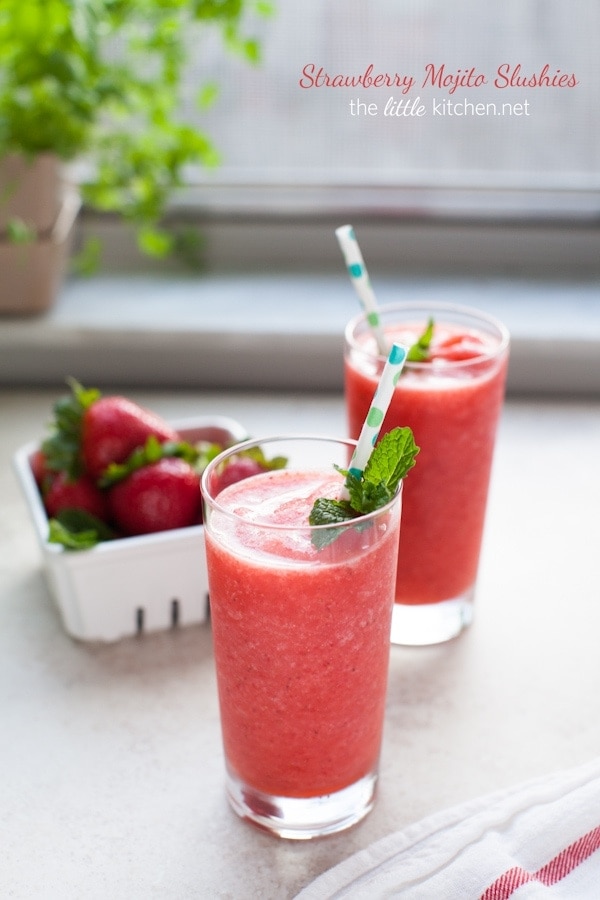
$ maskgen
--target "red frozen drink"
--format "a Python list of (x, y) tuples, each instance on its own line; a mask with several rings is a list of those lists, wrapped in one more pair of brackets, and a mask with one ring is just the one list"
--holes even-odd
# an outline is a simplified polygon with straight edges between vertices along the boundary
[(339, 497), (342, 481), (333, 464), (347, 465), (352, 443), (322, 438), (261, 439), (261, 449), (287, 458), (286, 468), (258, 474), (218, 491), (220, 462), (209, 466), (202, 481), (206, 504), (205, 529), (214, 647), (229, 799), (237, 813), (284, 837), (307, 838), (340, 830), (363, 818), (373, 803), (382, 733), (389, 654), (389, 638), (397, 559), (401, 494), (382, 508), (337, 527), (336, 538), (322, 547), (314, 542), (314, 531), (327, 531), (331, 526), (309, 526), (308, 516), (317, 497)]
[[(431, 318), (434, 322), (433, 336), (422, 362), (406, 362), (383, 425), (382, 434), (398, 425), (409, 426), (420, 449), (418, 465), (404, 486), (402, 530), (391, 641), (406, 644), (438, 643), (456, 635), (471, 621), (473, 596), (476, 581), (496, 431), (503, 401), (508, 358), (509, 334), (501, 324), (479, 311), (446, 304), (398, 304), (380, 308), (380, 319), (388, 339), (412, 346), (425, 331)], [(379, 354), (363, 314), (352, 320), (346, 329), (345, 384), (350, 436), (357, 437), (385, 360)]]

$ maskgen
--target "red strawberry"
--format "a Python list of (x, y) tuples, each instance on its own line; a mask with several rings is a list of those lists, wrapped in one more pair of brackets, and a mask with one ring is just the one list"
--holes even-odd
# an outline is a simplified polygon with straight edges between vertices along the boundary
[(40, 491), (43, 495), (47, 491), (57, 474), (56, 472), (50, 469), (45, 455), (41, 449), (37, 449), (32, 455), (29, 460), (32, 473)]
[(485, 352), (485, 344), (478, 336), (467, 334), (458, 334), (447, 338), (437, 344), (430, 347), (430, 359), (444, 359), (450, 361), (463, 361), (479, 357)]
[(137, 447), (143, 446), (149, 436), (154, 436), (161, 442), (180, 440), (178, 433), (160, 417), (152, 412), (121, 396), (107, 396), (97, 400), (88, 407), (83, 414), (81, 433), (81, 449), (85, 468), (92, 478), (98, 479), (110, 463), (123, 463)]
[(100, 476), (111, 463), (119, 464), (125, 461), (135, 449), (144, 445), (149, 437), (153, 436), (161, 443), (180, 440), (178, 433), (158, 415), (121, 396), (102, 397), (97, 389), (87, 389), (71, 379), (72, 394), (59, 399), (54, 406), (53, 432), (41, 447), (54, 471), (67, 471), (73, 479), (84, 471), (94, 480), (98, 480)]
[(246, 456), (237, 456), (230, 461), (218, 477), (217, 486), (215, 493), (220, 493), (224, 488), (241, 480), (265, 471), (266, 467), (253, 458)]
[(49, 518), (55, 517), (62, 509), (82, 509), (103, 520), (108, 519), (108, 507), (105, 494), (85, 475), (73, 480), (64, 472), (59, 472), (54, 478), (44, 497), (44, 504)]
[(40, 448), (31, 455), (29, 462), (36, 483), (40, 486), (48, 473), (47, 462), (45, 455)]
[(199, 476), (187, 462), (177, 457), (166, 457), (135, 470), (108, 490), (108, 501), (112, 516), (117, 526), (127, 535), (145, 534), (189, 526), (198, 523), (200, 515), (200, 493)]

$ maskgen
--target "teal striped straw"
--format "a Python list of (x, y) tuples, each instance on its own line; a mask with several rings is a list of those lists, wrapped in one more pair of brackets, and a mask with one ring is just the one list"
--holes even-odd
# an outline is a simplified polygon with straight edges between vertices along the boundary
[(379, 312), (375, 296), (365, 264), (352, 225), (345, 225), (337, 228), (335, 233), (342, 251), (351, 280), (354, 286), (372, 332), (375, 338), (380, 355), (387, 356), (388, 352), (388, 345), (381, 325)]
[(356, 446), (350, 462), (349, 471), (358, 478), (360, 478), (378, 438), (382, 425), (407, 356), (408, 348), (395, 342), (390, 351)]
[[(360, 479), (379, 436), (380, 430), (391, 401), (396, 385), (401, 373), (408, 354), (408, 348), (398, 343), (394, 343), (390, 351), (358, 440), (349, 465), (349, 473)], [(348, 499), (348, 493), (344, 486), (340, 499)]]

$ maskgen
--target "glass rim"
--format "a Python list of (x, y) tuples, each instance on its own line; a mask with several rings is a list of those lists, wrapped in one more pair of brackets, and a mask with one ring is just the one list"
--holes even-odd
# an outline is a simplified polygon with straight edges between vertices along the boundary
[(272, 435), (262, 438), (251, 438), (223, 450), (206, 465), (201, 478), (201, 493), (203, 502), (229, 519), (254, 527), (267, 530), (283, 532), (305, 530), (311, 532), (322, 532), (334, 529), (344, 529), (373, 520), (390, 509), (398, 499), (402, 492), (403, 479), (401, 481), (394, 497), (383, 506), (372, 511), (341, 522), (312, 525), (307, 521), (306, 525), (253, 522), (223, 507), (208, 490), (208, 482), (213, 472), (226, 458), (246, 449), (278, 441), (316, 441), (344, 445), (353, 449), (357, 443), (354, 439), (315, 434), (284, 434), (282, 435)]
[[(510, 333), (507, 327), (496, 317), (475, 307), (444, 301), (434, 301), (417, 300), (413, 301), (399, 301), (378, 306), (378, 312), (382, 315), (389, 313), (413, 310), (420, 311), (424, 314), (439, 312), (453, 313), (473, 319), (492, 327), (498, 332), (499, 340), (498, 345), (474, 357), (463, 360), (444, 360), (437, 364), (425, 361), (406, 361), (405, 367), (417, 371), (427, 370), (446, 371), (473, 365), (481, 365), (482, 362), (494, 360), (500, 356), (508, 349), (510, 342)], [(356, 352), (370, 359), (385, 362), (386, 357), (379, 353), (373, 353), (355, 340), (355, 331), (358, 325), (364, 322), (369, 327), (367, 322), (368, 314), (363, 310), (351, 318), (345, 326), (344, 335), (347, 346)]]

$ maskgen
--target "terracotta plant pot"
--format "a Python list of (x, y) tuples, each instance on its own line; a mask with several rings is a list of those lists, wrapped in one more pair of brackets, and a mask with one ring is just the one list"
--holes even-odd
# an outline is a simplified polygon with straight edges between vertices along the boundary
[(61, 205), (63, 188), (61, 176), (61, 165), (59, 159), (52, 154), (42, 154), (31, 159), (15, 154), (8, 154), (0, 160), (0, 234), (6, 235), (8, 224), (12, 219), (19, 219), (42, 236), (51, 230), (57, 217)]
[[(16, 155), (9, 155), (0, 160), (0, 314), (27, 315), (43, 312), (53, 304), (63, 278), (69, 253), (74, 223), (80, 207), (78, 191), (62, 182), (60, 161), (52, 155), (44, 154), (30, 161)], [(19, 220), (32, 231), (33, 238), (20, 243), (12, 240), (8, 231), (10, 221)]]

